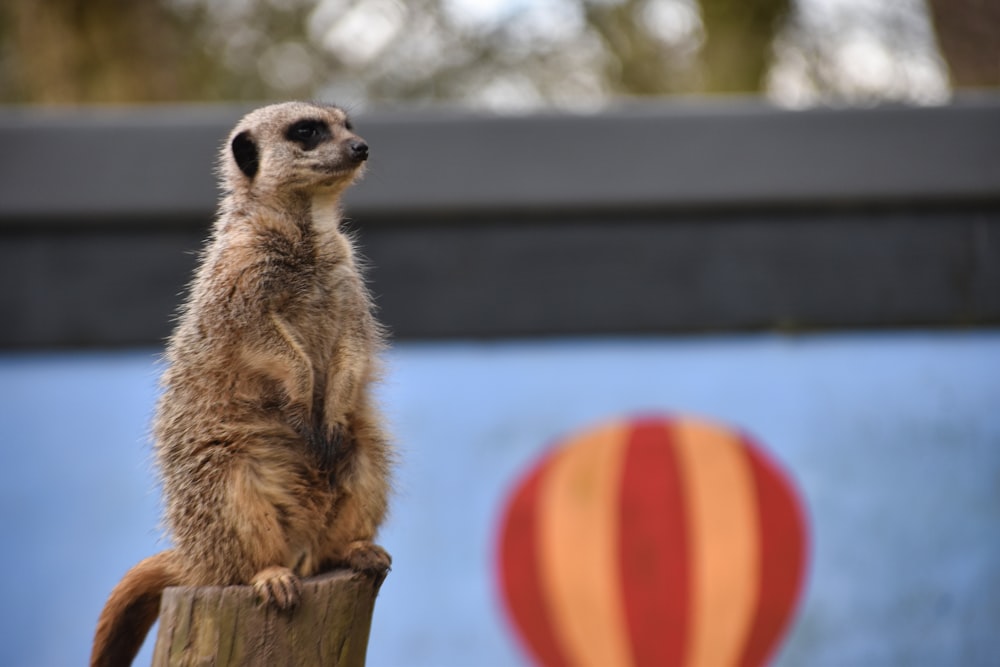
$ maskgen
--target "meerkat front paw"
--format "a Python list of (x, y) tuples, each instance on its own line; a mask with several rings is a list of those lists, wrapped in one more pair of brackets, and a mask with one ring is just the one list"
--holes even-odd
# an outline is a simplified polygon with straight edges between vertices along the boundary
[(281, 566), (273, 566), (264, 569), (257, 573), (251, 581), (259, 600), (265, 604), (272, 605), (284, 610), (290, 609), (298, 604), (301, 593), (300, 580), (289, 568)]
[(391, 568), (392, 558), (384, 548), (368, 541), (357, 541), (349, 544), (345, 557), (345, 562), (353, 570), (369, 574), (376, 573), (385, 573)]

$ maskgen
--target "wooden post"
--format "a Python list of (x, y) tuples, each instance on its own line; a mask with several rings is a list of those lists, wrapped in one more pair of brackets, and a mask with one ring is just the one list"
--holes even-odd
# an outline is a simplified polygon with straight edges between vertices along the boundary
[(286, 612), (259, 604), (250, 586), (213, 587), (178, 587), (166, 589), (163, 595), (152, 667), (186, 667), (190, 665), (210, 665), (215, 667), (258, 666), (287, 666), (360, 667), (364, 665), (374, 601), (385, 575), (366, 575), (346, 570), (338, 570), (302, 581), (302, 597), (296, 609)]

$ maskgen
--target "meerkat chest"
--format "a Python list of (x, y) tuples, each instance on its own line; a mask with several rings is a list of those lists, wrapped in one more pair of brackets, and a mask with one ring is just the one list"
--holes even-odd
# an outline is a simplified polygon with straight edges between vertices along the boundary
[(342, 309), (356, 307), (359, 301), (365, 301), (363, 281), (355, 261), (353, 244), (347, 236), (339, 230), (340, 216), (335, 206), (320, 197), (313, 203), (312, 216), (312, 225), (315, 235), (316, 278), (313, 295), (323, 307), (337, 311)]
[(338, 239), (327, 242), (322, 241), (318, 244), (316, 261), (312, 284), (309, 291), (308, 300), (316, 315), (322, 318), (341, 318), (351, 314), (343, 312), (356, 306), (364, 292), (363, 281), (355, 264), (351, 250), (347, 244)]
[(362, 279), (354, 262), (347, 239), (333, 237), (328, 239), (317, 239), (316, 261), (306, 288), (296, 301), (295, 312), (291, 314), (290, 319), (314, 353), (314, 357), (325, 358), (331, 349), (339, 347), (346, 337), (362, 334), (361, 330), (370, 317), (368, 298)]

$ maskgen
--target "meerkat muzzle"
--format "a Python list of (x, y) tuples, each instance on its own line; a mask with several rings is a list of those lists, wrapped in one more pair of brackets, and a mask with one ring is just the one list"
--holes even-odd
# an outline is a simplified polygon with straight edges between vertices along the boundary
[(369, 148), (367, 143), (362, 140), (349, 140), (348, 145), (349, 153), (352, 159), (357, 162), (362, 162), (368, 159), (369, 152)]

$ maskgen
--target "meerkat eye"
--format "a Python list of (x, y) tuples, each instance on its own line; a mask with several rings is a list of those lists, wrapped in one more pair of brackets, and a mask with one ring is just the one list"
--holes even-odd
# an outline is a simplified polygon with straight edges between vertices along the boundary
[(324, 121), (312, 119), (305, 119), (296, 122), (289, 126), (285, 135), (287, 139), (299, 144), (303, 150), (309, 151), (315, 149), (319, 144), (328, 139), (331, 135), (328, 125)]
[(344, 124), (346, 129), (353, 132), (354, 128), (353, 124), (352, 123), (349, 119), (345, 119), (345, 123)]

